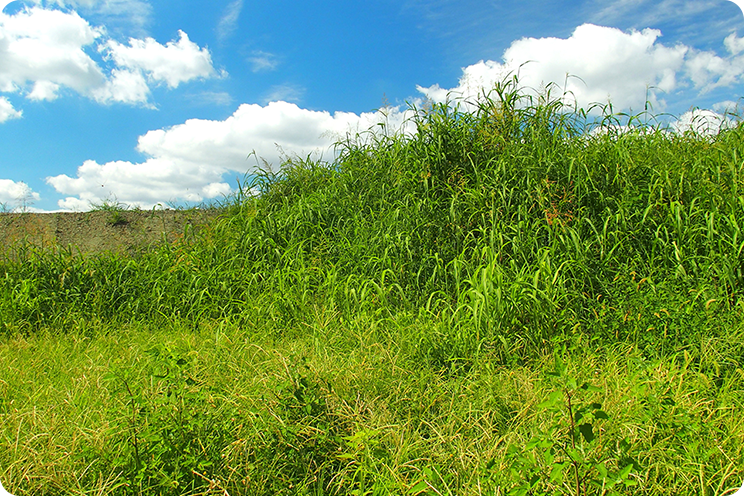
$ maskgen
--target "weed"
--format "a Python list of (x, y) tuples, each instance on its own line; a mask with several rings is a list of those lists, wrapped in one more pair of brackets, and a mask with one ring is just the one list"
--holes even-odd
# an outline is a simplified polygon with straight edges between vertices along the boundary
[(122, 419), (121, 434), (112, 450), (117, 456), (110, 461), (127, 479), (127, 492), (133, 494), (148, 493), (158, 486), (162, 495), (167, 487), (169, 494), (182, 494), (210, 484), (214, 486), (217, 482), (204, 475), (220, 471), (223, 451), (233, 437), (232, 412), (222, 409), (220, 403), (193, 373), (193, 357), (162, 347), (150, 350), (155, 369), (150, 376), (152, 387), (149, 391), (135, 387), (136, 380), (126, 368), (109, 374), (106, 379), (118, 383), (126, 412)]
[(108, 213), (108, 223), (113, 226), (123, 226), (129, 223), (124, 213), (129, 209), (127, 205), (121, 203), (116, 200), (110, 200), (106, 199), (99, 203), (91, 203), (91, 211), (100, 211)]
[(540, 411), (552, 418), (546, 429), (535, 433), (523, 449), (514, 445), (510, 446), (511, 469), (515, 477), (523, 481), (510, 489), (509, 494), (516, 496), (548, 494), (572, 494), (576, 496), (584, 496), (588, 494), (611, 495), (621, 494), (615, 489), (635, 486), (637, 482), (632, 478), (634, 467), (632, 463), (619, 467), (616, 459), (606, 458), (613, 445), (628, 446), (628, 439), (615, 440), (602, 435), (603, 429), (600, 421), (609, 421), (609, 417), (600, 403), (593, 401), (579, 401), (582, 394), (602, 392), (600, 388), (583, 381), (579, 386), (576, 379), (569, 374), (562, 360), (556, 356), (555, 370), (548, 373), (557, 383), (558, 389), (550, 393), (548, 398), (536, 406)]

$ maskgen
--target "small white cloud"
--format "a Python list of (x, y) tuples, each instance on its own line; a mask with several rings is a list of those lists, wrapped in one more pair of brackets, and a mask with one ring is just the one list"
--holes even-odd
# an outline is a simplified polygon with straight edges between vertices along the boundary
[(90, 201), (78, 198), (69, 197), (58, 201), (58, 206), (64, 211), (82, 212), (91, 210), (95, 204), (101, 203), (97, 201)]
[(744, 38), (737, 38), (736, 33), (732, 33), (724, 39), (724, 45), (729, 53), (733, 55), (737, 55), (744, 50)]
[(298, 102), (301, 100), (305, 92), (304, 88), (292, 85), (278, 85), (271, 88), (269, 92), (263, 100), (267, 103), (275, 101)]
[(239, 17), (243, 7), (243, 0), (233, 0), (226, 8), (217, 25), (217, 36), (220, 41), (224, 41), (232, 35), (236, 28)]
[(736, 102), (729, 100), (717, 102), (710, 107), (717, 112), (726, 115), (736, 115), (741, 116), (740, 107)]
[(156, 82), (165, 82), (171, 88), (176, 88), (180, 84), (198, 78), (206, 78), (211, 76), (214, 72), (209, 51), (205, 48), (201, 48), (190, 40), (185, 32), (179, 30), (179, 42), (169, 41), (165, 46), (150, 38), (143, 40), (129, 39), (129, 47), (110, 39), (102, 49), (116, 62), (119, 67), (142, 71), (152, 80)]
[(8, 120), (16, 118), (20, 118), (22, 116), (22, 112), (15, 109), (9, 100), (5, 97), (0, 97), (0, 124)]
[(91, 91), (91, 96), (97, 101), (104, 103), (116, 102), (123, 103), (142, 103), (147, 102), (150, 92), (149, 88), (145, 79), (141, 72), (137, 71), (114, 69), (110, 79), (102, 86)]
[(676, 121), (672, 125), (672, 129), (680, 133), (689, 132), (705, 136), (713, 136), (717, 134), (722, 130), (730, 128), (736, 124), (728, 117), (711, 110), (696, 109), (685, 113)]
[(737, 81), (744, 72), (744, 56), (733, 57), (728, 59), (724, 59), (709, 51), (699, 51), (690, 49), (690, 55), (686, 61), (686, 71), (695, 88), (699, 89), (701, 93), (706, 93), (718, 87), (729, 86), (737, 82)]
[(231, 105), (233, 101), (232, 96), (226, 92), (199, 92), (201, 93), (187, 95), (187, 98), (198, 105), (213, 106), (224, 106)]
[(51, 101), (57, 98), (57, 93), (60, 87), (59, 84), (48, 81), (39, 80), (34, 83), (33, 90), (27, 96), (28, 99), (33, 100), (44, 100)]
[(739, 82), (744, 74), (744, 38), (738, 38), (734, 32), (724, 39), (723, 44), (730, 56), (726, 57), (720, 57), (711, 51), (700, 51), (692, 49), (686, 63), (687, 72), (695, 87), (704, 93), (716, 88), (730, 86)]
[(7, 179), (0, 179), (0, 202), (6, 209), (18, 211), (19, 210), (25, 210), (29, 208), (31, 203), (40, 200), (40, 194), (35, 192), (24, 182), (18, 182)]
[(254, 51), (251, 57), (247, 59), (251, 65), (253, 73), (260, 72), (275, 70), (279, 64), (278, 58), (274, 54), (262, 51)]

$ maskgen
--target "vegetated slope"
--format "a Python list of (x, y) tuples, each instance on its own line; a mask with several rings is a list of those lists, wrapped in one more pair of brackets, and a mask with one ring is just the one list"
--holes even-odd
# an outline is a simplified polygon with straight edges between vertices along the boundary
[[(301, 318), (308, 305), (336, 306), (345, 313), (380, 304), (389, 312), (422, 310), (452, 317), (455, 328), (466, 327), (473, 335), (464, 340), (472, 345), (518, 339), (513, 346), (535, 346), (602, 314), (599, 324), (606, 337), (643, 340), (649, 323), (637, 320), (638, 305), (671, 307), (666, 331), (682, 341), (695, 335), (696, 317), (677, 313), (682, 302), (699, 302), (703, 310), (736, 308), (744, 279), (742, 226), (742, 128), (727, 130), (710, 139), (692, 134), (679, 135), (642, 127), (632, 132), (609, 126), (602, 132), (587, 134), (581, 114), (564, 112), (557, 102), (527, 107), (508, 88), (470, 114), (441, 104), (418, 114), (416, 135), (408, 137), (357, 136), (339, 144), (342, 154), (335, 165), (296, 160), (286, 163), (279, 176), (262, 176), (256, 185), (262, 192), (260, 198), (237, 197), (227, 218), (216, 222), (203, 235), (137, 258), (102, 257), (79, 260), (64, 256), (29, 255), (27, 260), (5, 268), (3, 309), (6, 329), (22, 325), (46, 324), (78, 312), (103, 319), (125, 315), (128, 319), (178, 314), (195, 320), (237, 314), (259, 296), (282, 308), (282, 319)], [(612, 115), (603, 124), (614, 124)]]
[[(122, 422), (117, 459), (112, 453), (106, 467), (128, 482), (118, 490), (168, 489), (175, 494), (230, 488), (230, 494), (290, 494), (300, 489), (342, 494), (439, 493), (477, 494), (484, 488), (500, 494), (602, 494), (610, 489), (637, 494), (674, 494), (690, 483), (692, 467), (706, 466), (714, 475), (701, 482), (703, 491), (722, 487), (736, 469), (729, 461), (737, 456), (723, 432), (735, 428), (724, 402), (741, 404), (742, 342), (724, 343), (741, 332), (741, 294), (744, 282), (744, 126), (724, 130), (714, 137), (666, 132), (613, 116), (605, 115), (599, 124), (549, 98), (534, 103), (518, 93), (515, 81), (506, 81), (472, 112), (441, 104), (418, 111), (412, 137), (368, 132), (339, 143), (340, 156), (333, 165), (298, 159), (287, 162), (277, 176), (267, 172), (239, 193), (219, 221), (179, 243), (133, 257), (106, 256), (82, 258), (33, 251), (20, 263), (5, 262), (0, 282), (2, 333), (79, 329), (81, 320), (109, 328), (147, 323), (180, 329), (231, 329), (278, 349), (308, 339), (313, 356), (349, 360), (347, 379), (342, 365), (316, 365), (326, 376), (313, 375), (298, 356), (292, 365), (280, 358), (288, 378), (269, 403), (252, 403), (252, 414), (242, 413), (238, 399), (225, 399), (218, 408), (205, 387), (195, 396), (191, 355), (157, 345), (150, 366), (169, 392), (147, 398), (131, 389), (135, 377), (118, 370), (124, 414), (135, 420)], [(607, 415), (596, 400), (578, 401), (600, 393), (580, 384), (603, 359), (623, 381), (617, 387), (629, 396), (626, 415), (616, 393), (602, 392), (629, 428), (603, 426), (605, 437), (594, 435)], [(478, 417), (445, 408), (444, 389), (470, 387)], [(175, 397), (177, 414), (194, 420), (177, 440), (164, 435), (173, 418), (155, 412), (170, 401)], [(386, 379), (367, 367), (371, 349), (401, 357)], [(507, 391), (514, 374), (533, 375), (550, 366), (556, 381)], [(443, 442), (433, 443), (442, 433), (432, 426), (449, 416), (463, 424)], [(696, 382), (682, 388), (685, 376), (715, 385), (703, 395)], [(437, 392), (417, 394), (410, 373)], [(408, 444), (380, 419), (393, 422), (414, 441)], [(204, 436), (215, 438), (216, 452), (197, 448)], [(668, 459), (650, 459), (655, 445), (671, 451)], [(192, 466), (178, 465), (177, 450), (188, 450)], [(146, 441), (140, 431), (150, 433), (149, 464), (143, 461)], [(643, 365), (620, 364), (617, 353), (626, 354)], [(537, 420), (536, 405), (548, 412), (548, 421)], [(223, 482), (216, 486), (200, 475), (208, 472)], [(675, 393), (663, 384), (671, 378), (680, 383)], [(463, 427), (469, 422), (484, 428), (478, 434)], [(530, 402), (538, 389), (551, 398)], [(227, 397), (230, 386), (209, 383)], [(240, 429), (226, 419), (243, 418)], [(399, 405), (396, 395), (411, 399)]]

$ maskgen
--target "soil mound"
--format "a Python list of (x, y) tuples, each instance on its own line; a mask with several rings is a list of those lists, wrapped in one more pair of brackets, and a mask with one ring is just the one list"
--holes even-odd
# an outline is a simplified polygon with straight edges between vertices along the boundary
[(20, 250), (32, 247), (47, 249), (70, 249), (76, 254), (96, 254), (105, 252), (124, 253), (135, 253), (162, 243), (171, 243), (181, 238), (191, 229), (199, 230), (219, 215), (219, 210), (212, 210), (97, 211), (78, 213), (0, 213), (0, 244), (3, 248), (0, 253), (2, 257), (11, 257)]

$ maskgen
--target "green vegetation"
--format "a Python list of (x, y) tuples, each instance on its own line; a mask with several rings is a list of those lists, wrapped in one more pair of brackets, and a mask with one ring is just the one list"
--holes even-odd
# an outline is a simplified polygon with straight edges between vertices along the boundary
[(530, 101), (508, 79), (471, 113), (447, 104), (417, 110), (414, 136), (366, 133), (340, 142), (336, 164), (291, 159), (278, 175), (262, 174), (225, 204), (223, 217), (198, 233), (186, 232), (179, 243), (134, 256), (74, 257), (71, 252), (26, 250), (19, 261), (3, 262), (0, 283), (0, 481), (16, 495), (108, 494), (219, 495), (331, 494), (354, 495), (632, 495), (728, 494), (744, 480), (744, 232), (744, 125), (709, 136), (671, 133), (640, 124), (641, 118), (604, 114), (597, 122), (549, 97)]
[(128, 210), (128, 206), (121, 203), (115, 200), (105, 200), (99, 204), (92, 204), (92, 211), (100, 211), (108, 213), (108, 224), (115, 226), (121, 226), (129, 223), (124, 214)]

